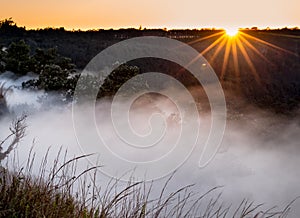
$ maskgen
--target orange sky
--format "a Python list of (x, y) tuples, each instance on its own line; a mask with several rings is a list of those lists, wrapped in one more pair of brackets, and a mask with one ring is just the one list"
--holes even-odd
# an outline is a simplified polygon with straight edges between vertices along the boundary
[(294, 0), (208, 0), (204, 1), (200, 0), (154, 0), (148, 1), (136, 0), (43, 0), (10, 0), (1, 2), (0, 13), (0, 19), (12, 17), (15, 22), (20, 26), (26, 26), (29, 30), (30, 28), (59, 27), (63, 26), (69, 29), (87, 29), (133, 27), (137, 28), (140, 26), (150, 28), (154, 27), (183, 28), (218, 27), (220, 28), (233, 27), (249, 27), (256, 26), (264, 28), (267, 27), (289, 27), (300, 26), (300, 14), (298, 11), (300, 7), (300, 0)]

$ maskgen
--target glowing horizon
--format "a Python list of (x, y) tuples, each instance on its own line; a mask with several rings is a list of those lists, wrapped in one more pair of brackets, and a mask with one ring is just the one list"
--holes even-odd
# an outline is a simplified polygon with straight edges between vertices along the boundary
[(230, 36), (231, 37), (235, 37), (237, 34), (238, 36), (239, 30), (238, 28), (227, 28), (226, 30), (225, 28), (226, 35)]
[(121, 1), (115, 0), (107, 1), (91, 0), (87, 1), (73, 0), (64, 0), (59, 2), (31, 0), (26, 1), (18, 0), (13, 0), (6, 3), (2, 3), (0, 10), (0, 20), (12, 17), (15, 22), (20, 26), (24, 26), (28, 29), (33, 29), (51, 27), (57, 28), (63, 27), (69, 30), (76, 29), (86, 30), (91, 29), (102, 29), (139, 28), (140, 26), (148, 28), (187, 29), (213, 28), (222, 29), (235, 27), (240, 28), (250, 28), (254, 26), (263, 29), (269, 27), (273, 29), (286, 27), (291, 28), (300, 26), (300, 15), (297, 10), (300, 6), (299, 0), (280, 0), (274, 1), (268, 0), (264, 1), (254, 0), (246, 2), (242, 2), (238, 0), (221, 1), (217, 0), (202, 2), (195, 0), (181, 1), (177, 0), (169, 1), (170, 0), (162, 1), (156, 0), (145, 2), (135, 0)]
[[(187, 29), (192, 30), (199, 30), (203, 29), (214, 30), (222, 30), (226, 31), (228, 29), (235, 29), (236, 27), (233, 28), (229, 26), (226, 27), (222, 26), (168, 26), (145, 26), (141, 25), (137, 26), (104, 26), (106, 27), (98, 26), (90, 26), (88, 25), (84, 27), (77, 26), (77, 27), (73, 26), (55, 25), (40, 25), (42, 26), (28, 25), (24, 24), (24, 22), (19, 22), (13, 17), (0, 17), (0, 20), (3, 20), (12, 18), (12, 20), (16, 23), (18, 27), (25, 27), (27, 31), (28, 30), (33, 30), (51, 28), (63, 28), (68, 31), (77, 30), (85, 31), (92, 30), (107, 30), (114, 29), (112, 30), (127, 29), (140, 29), (142, 26), (142, 29), (156, 29), (177, 30), (183, 30)], [(260, 30), (270, 29), (271, 30), (283, 29), (285, 28), (292, 29), (296, 28), (300, 29), (300, 25), (298, 26), (294, 25), (276, 26), (259, 26), (253, 25), (251, 26), (247, 26), (239, 27), (236, 29), (243, 30), (250, 29), (254, 27), (259, 29)]]

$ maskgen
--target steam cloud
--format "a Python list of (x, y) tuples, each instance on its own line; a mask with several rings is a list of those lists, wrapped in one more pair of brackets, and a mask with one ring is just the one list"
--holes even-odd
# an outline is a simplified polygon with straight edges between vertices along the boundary
[[(229, 106), (227, 125), (223, 141), (218, 153), (210, 164), (204, 168), (199, 168), (198, 163), (202, 147), (197, 145), (188, 160), (178, 169), (168, 188), (170, 191), (188, 184), (196, 183), (195, 191), (204, 192), (215, 186), (224, 186), (222, 189), (224, 202), (230, 202), (237, 205), (244, 197), (253, 200), (257, 203), (266, 203), (266, 208), (276, 205), (281, 207), (300, 195), (300, 149), (299, 145), (300, 139), (300, 115), (288, 117), (259, 109), (245, 103), (242, 99), (228, 94), (227, 98)], [(45, 154), (47, 149), (51, 146), (49, 162), (54, 159), (60, 146), (68, 149), (70, 157), (83, 154), (81, 148), (78, 144), (73, 130), (72, 113), (72, 108), (70, 104), (62, 106), (54, 103), (53, 99), (60, 97), (47, 95), (52, 100), (42, 101), (43, 92), (19, 90), (21, 82), (29, 78), (25, 77), (15, 80), (8, 72), (0, 77), (0, 82), (6, 82), (7, 86), (13, 87), (7, 98), (9, 109), (14, 114), (22, 113), (21, 109), (26, 107), (26, 112), (30, 114), (27, 121), (28, 126), (27, 135), (16, 150), (19, 156), (20, 165), (25, 164), (33, 141), (37, 159), (41, 159)], [(175, 126), (178, 121), (172, 114), (176, 114), (176, 108), (165, 97), (157, 96), (153, 99), (146, 96), (135, 103), (131, 112), (135, 127), (137, 131), (148, 132), (145, 122), (153, 112), (157, 112), (152, 105), (159, 105), (159, 109)], [(111, 101), (101, 100), (96, 106), (97, 125), (101, 125), (103, 129), (107, 129), (104, 137), (113, 144), (116, 140), (110, 129), (110, 121), (107, 113)], [(205, 110), (200, 109), (208, 107), (200, 102), (199, 109), (203, 133), (210, 127), (210, 114)], [(3, 139), (8, 133), (12, 116), (1, 117), (0, 124), (0, 138)], [(85, 149), (95, 144), (89, 136), (90, 123), (86, 123), (86, 132), (81, 132), (85, 139)], [(119, 169), (120, 166), (113, 162), (100, 162), (103, 158), (99, 153), (99, 161), (104, 168)], [(291, 213), (291, 218), (300, 214), (297, 201)], [(170, 128), (167, 133), (169, 137), (176, 137), (176, 133)], [(167, 179), (164, 178), (153, 183), (158, 186)], [(101, 174), (100, 183), (110, 178)], [(129, 156), (141, 159), (148, 157), (136, 157), (133, 151)], [(85, 116), (84, 105), (82, 111), (82, 120)], [(88, 161), (79, 166), (85, 168)], [(231, 107), (232, 102), (239, 107)]]

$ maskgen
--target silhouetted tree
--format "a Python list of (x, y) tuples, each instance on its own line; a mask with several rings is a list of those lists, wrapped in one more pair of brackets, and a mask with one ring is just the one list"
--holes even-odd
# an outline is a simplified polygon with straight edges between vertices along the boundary
[[(11, 134), (6, 137), (3, 141), (0, 141), (0, 164), (16, 146), (23, 137), (25, 136), (26, 124), (25, 125), (26, 116), (21, 116), (23, 117), (19, 117), (16, 121), (15, 120), (10, 128), (10, 130)], [(3, 148), (5, 144), (9, 144), (5, 146), (7, 147), (5, 151), (4, 152)], [(1, 164), (0, 166), (1, 168)]]
[(4, 28), (2, 29), (8, 28), (12, 26), (16, 26), (16, 25), (12, 19), (13, 18), (8, 18), (10, 19), (7, 19), (0, 21), (0, 27), (1, 29)]
[(25, 31), (25, 28), (23, 27), (18, 27), (16, 23), (11, 19), (13, 18), (8, 18), (10, 19), (1, 20), (0, 23), (0, 33), (11, 34), (13, 34), (23, 32)]

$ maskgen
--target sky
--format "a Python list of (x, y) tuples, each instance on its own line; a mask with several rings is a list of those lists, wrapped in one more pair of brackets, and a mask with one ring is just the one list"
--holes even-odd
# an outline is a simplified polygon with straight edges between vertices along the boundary
[(238, 27), (251, 27), (256, 26), (262, 28), (271, 27), (275, 28), (280, 27), (291, 27), (300, 26), (300, 13), (296, 10), (300, 8), (300, 0), (205, 0), (153, 0), (149, 1), (137, 0), (42, 0), (13, 0), (7, 1), (1, 0), (0, 15), (0, 20), (12, 17), (19, 26), (26, 26), (27, 29), (35, 28), (54, 27), (64, 27), (67, 29), (100, 29), (132, 27), (137, 28), (140, 26), (148, 28), (192, 28), (215, 27), (219, 28)]

